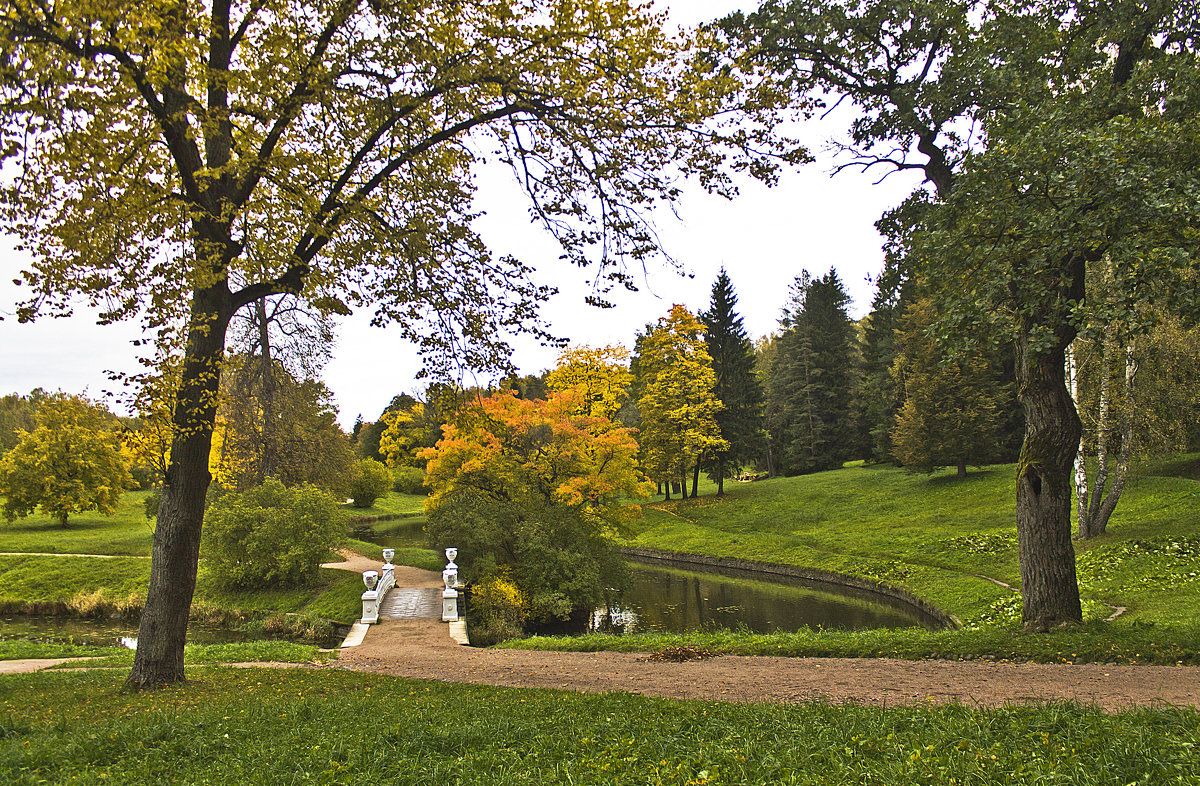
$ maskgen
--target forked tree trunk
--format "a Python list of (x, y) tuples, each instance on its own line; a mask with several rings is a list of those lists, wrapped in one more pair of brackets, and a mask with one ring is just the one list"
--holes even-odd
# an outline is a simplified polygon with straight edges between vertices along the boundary
[(1025, 317), (1017, 343), (1017, 379), (1027, 427), (1018, 465), (1016, 511), (1024, 624), (1031, 629), (1046, 630), (1059, 624), (1080, 622), (1082, 618), (1071, 533), (1072, 469), (1082, 427), (1065, 382), (1065, 350), (1074, 336), (1074, 329), (1059, 327), (1055, 345), (1044, 349), (1031, 347), (1031, 318)]
[(184, 681), (184, 651), (189, 613), (195, 587), (205, 500), (211, 478), (208, 467), (225, 336), (230, 313), (228, 290), (221, 285), (196, 294), (179, 391), (175, 401), (171, 455), (154, 533), (151, 568), (145, 606), (141, 619), (133, 667), (125, 684), (134, 689), (148, 689)]

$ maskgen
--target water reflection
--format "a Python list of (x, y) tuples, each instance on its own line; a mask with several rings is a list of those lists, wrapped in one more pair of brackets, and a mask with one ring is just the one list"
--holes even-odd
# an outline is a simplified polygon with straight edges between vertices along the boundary
[[(67, 617), (10, 616), (0, 619), (0, 639), (28, 639), (49, 643), (67, 643), (94, 646), (109, 646), (136, 649), (138, 624), (132, 621), (83, 619)], [(265, 634), (220, 628), (192, 622), (188, 627), (188, 643), (212, 644), (251, 641), (266, 638)]]
[(900, 628), (921, 625), (935, 629), (937, 623), (923, 619), (915, 610), (862, 591), (782, 577), (777, 580), (764, 580), (761, 574), (745, 571), (725, 570), (701, 571), (670, 568), (655, 564), (631, 563), (632, 586), (608, 605), (594, 610), (588, 619), (557, 628), (555, 632), (578, 633), (586, 630), (624, 634), (643, 631), (678, 632), (729, 629), (742, 629), (758, 633), (796, 630), (805, 626), (838, 629)]

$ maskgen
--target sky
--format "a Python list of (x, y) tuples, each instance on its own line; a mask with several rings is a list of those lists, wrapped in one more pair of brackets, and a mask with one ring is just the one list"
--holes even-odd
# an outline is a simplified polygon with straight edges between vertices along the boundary
[[(818, 276), (834, 267), (852, 297), (851, 316), (866, 314), (875, 289), (870, 279), (882, 269), (881, 239), (872, 225), (884, 211), (900, 203), (921, 182), (918, 175), (899, 172), (876, 184), (879, 174), (846, 170), (832, 178), (835, 160), (827, 147), (829, 139), (843, 137), (852, 115), (842, 109), (829, 118), (806, 122), (797, 133), (817, 157), (817, 162), (786, 172), (774, 189), (746, 180), (734, 201), (708, 195), (697, 187), (686, 189), (676, 217), (667, 213), (656, 222), (665, 251), (685, 267), (685, 276), (664, 265), (650, 265), (637, 293), (616, 292), (616, 308), (602, 309), (586, 305), (587, 273), (560, 263), (558, 246), (530, 220), (526, 204), (508, 170), (491, 169), (480, 174), (476, 206), (485, 213), (476, 226), (495, 254), (512, 254), (532, 265), (539, 283), (556, 285), (561, 291), (542, 310), (554, 332), (576, 344), (632, 344), (635, 332), (662, 316), (677, 302), (697, 313), (708, 306), (712, 283), (723, 266), (732, 280), (748, 333), (755, 338), (775, 331), (793, 279), (804, 269)], [(105, 372), (138, 370), (133, 340), (141, 336), (136, 323), (97, 326), (93, 312), (81, 306), (72, 317), (19, 325), (11, 315), (22, 294), (12, 283), (25, 259), (0, 235), (0, 386), (0, 394), (42, 388), (101, 397), (107, 392), (120, 392)], [(348, 428), (358, 415), (373, 421), (395, 394), (420, 392), (424, 383), (416, 379), (421, 359), (395, 329), (370, 327), (370, 311), (365, 309), (340, 322), (335, 353), (323, 376), (338, 405), (340, 422)], [(676, 25), (693, 25), (753, 4), (737, 0), (658, 0)], [(512, 360), (524, 375), (553, 367), (559, 350), (517, 339)]]

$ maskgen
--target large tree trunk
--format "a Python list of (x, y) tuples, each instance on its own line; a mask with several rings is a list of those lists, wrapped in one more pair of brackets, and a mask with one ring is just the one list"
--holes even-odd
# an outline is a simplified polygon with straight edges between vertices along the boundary
[(196, 293), (180, 383), (174, 406), (171, 455), (154, 533), (150, 578), (133, 667), (125, 683), (133, 689), (147, 689), (184, 681), (184, 651), (189, 613), (195, 587), (200, 541), (206, 495), (211, 478), (208, 467), (226, 330), (230, 314), (230, 293), (223, 283)]
[(1057, 331), (1055, 346), (1043, 349), (1031, 347), (1032, 320), (1025, 316), (1017, 344), (1017, 380), (1027, 428), (1018, 466), (1016, 511), (1024, 622), (1027, 627), (1042, 631), (1061, 624), (1080, 622), (1082, 618), (1071, 533), (1072, 470), (1081, 432), (1080, 422), (1065, 382), (1065, 350), (1074, 336), (1074, 330), (1063, 325)]

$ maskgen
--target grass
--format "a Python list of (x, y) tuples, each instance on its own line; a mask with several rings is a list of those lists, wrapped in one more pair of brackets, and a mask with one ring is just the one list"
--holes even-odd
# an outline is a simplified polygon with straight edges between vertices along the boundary
[[(977, 470), (958, 482), (951, 471), (915, 476), (891, 467), (856, 467), (795, 478), (780, 478), (747, 484), (727, 484), (728, 496), (658, 503), (648, 508), (629, 544), (663, 550), (733, 557), (819, 568), (875, 579), (908, 589), (971, 625), (993, 623), (1012, 616), (1014, 593), (986, 579), (1019, 586), (1012, 485), (1014, 466), (1004, 465)], [(1087, 601), (1086, 618), (1106, 618), (1115, 606), (1126, 606), (1125, 621), (1178, 626), (1200, 616), (1200, 508), (1195, 503), (1200, 494), (1200, 454), (1142, 465), (1130, 481), (1106, 536), (1077, 544), (1080, 587)]]
[(151, 693), (122, 693), (120, 672), (50, 673), (0, 678), (0, 781), (15, 786), (46, 782), (117, 783), (187, 783), (518, 784), (547, 783), (719, 785), (856, 783), (889, 784), (1179, 784), (1200, 780), (1200, 713), (1163, 707), (1110, 715), (1078, 705), (1056, 704), (983, 710), (961, 706), (876, 708), (815, 703), (792, 707), (675, 701), (622, 694), (584, 694), (453, 685), (344, 672), (215, 668), (194, 670), (199, 680)]
[(504, 648), (537, 650), (651, 652), (690, 644), (721, 654), (799, 657), (883, 657), (907, 659), (977, 660), (1050, 663), (1200, 664), (1200, 626), (1172, 629), (1098, 621), (1045, 634), (1030, 633), (1013, 624), (932, 632), (919, 628), (860, 630), (851, 631), (802, 629), (798, 631), (757, 634), (741, 631), (716, 631), (679, 634), (641, 633), (627, 636), (599, 634), (559, 637), (550, 636), (511, 640), (499, 645)]
[(372, 506), (365, 508), (356, 508), (348, 504), (342, 507), (351, 518), (374, 518), (387, 517), (392, 518), (424, 516), (424, 504), (427, 497), (423, 495), (412, 495), (391, 492), (376, 500)]
[(149, 556), (151, 552), (154, 523), (145, 517), (144, 500), (149, 491), (130, 491), (122, 495), (114, 515), (109, 518), (93, 511), (73, 515), (64, 529), (55, 519), (38, 513), (12, 522), (0, 522), (0, 552), (38, 552), (68, 554), (91, 554), (137, 556)]

